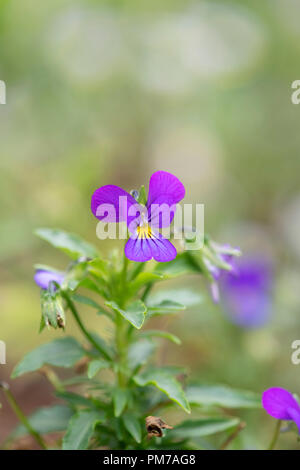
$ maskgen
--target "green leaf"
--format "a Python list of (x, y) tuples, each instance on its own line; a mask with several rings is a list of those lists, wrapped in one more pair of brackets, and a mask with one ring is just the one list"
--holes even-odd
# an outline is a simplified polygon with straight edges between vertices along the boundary
[(166, 369), (162, 368), (151, 368), (134, 377), (135, 383), (140, 386), (153, 385), (166, 394), (171, 400), (175, 402), (188, 413), (190, 413), (190, 407), (184, 392), (180, 384), (172, 374), (171, 370)]
[(128, 351), (128, 364), (131, 369), (135, 369), (137, 367), (146, 363), (149, 357), (153, 355), (155, 348), (155, 344), (151, 341), (147, 339), (143, 339), (143, 340), (132, 343)]
[[(73, 412), (68, 406), (62, 405), (53, 405), (53, 406), (41, 408), (32, 414), (28, 419), (30, 424), (35, 431), (41, 434), (63, 431), (67, 428), (68, 424)], [(15, 437), (19, 437), (27, 434), (28, 430), (23, 425), (19, 425), (15, 430), (12, 435)]]
[(76, 290), (80, 288), (82, 288), (90, 290), (105, 298), (106, 298), (106, 294), (105, 290), (94, 281), (93, 280), (88, 278), (83, 278), (85, 279), (69, 279), (67, 282), (66, 287), (69, 289), (74, 292)]
[(132, 324), (135, 328), (140, 329), (144, 322), (147, 309), (145, 305), (141, 300), (137, 300), (131, 304), (124, 310), (119, 307), (114, 301), (110, 302), (106, 302), (106, 305), (110, 307), (115, 311), (122, 315), (128, 322)]
[(229, 386), (219, 385), (196, 384), (188, 386), (186, 393), (190, 404), (204, 406), (217, 406), (227, 408), (257, 408), (257, 409), (261, 408), (261, 396), (254, 392), (231, 389)]
[(108, 361), (99, 359), (98, 359), (91, 361), (88, 366), (88, 369), (87, 374), (90, 379), (92, 378), (102, 369), (110, 367), (110, 363)]
[(135, 279), (131, 284), (130, 288), (132, 292), (136, 292), (138, 290), (142, 287), (150, 283), (155, 282), (168, 278), (161, 273), (145, 272), (140, 272)]
[(198, 437), (211, 435), (235, 427), (239, 422), (239, 418), (212, 417), (213, 418), (203, 418), (196, 420), (191, 420), (185, 421), (177, 426), (171, 431), (172, 435), (172, 438), (180, 439), (185, 438), (193, 439)]
[(83, 406), (91, 408), (93, 405), (93, 403), (90, 399), (76, 393), (68, 391), (59, 391), (55, 393), (57, 397), (62, 399), (72, 406), (74, 407)]
[(122, 417), (123, 422), (125, 427), (127, 430), (136, 441), (136, 442), (140, 443), (142, 439), (142, 433), (140, 421), (137, 418), (137, 417), (131, 414), (125, 413)]
[(118, 388), (114, 390), (113, 395), (114, 413), (115, 417), (119, 417), (122, 413), (126, 406), (128, 401), (128, 394), (126, 390), (120, 389)]
[(178, 345), (182, 344), (181, 343), (181, 340), (176, 336), (166, 331), (156, 330), (147, 330), (143, 332), (142, 332), (140, 336), (143, 337), (158, 337), (167, 339), (172, 342)]
[(96, 258), (88, 262), (88, 269), (90, 273), (100, 278), (107, 280), (108, 270), (108, 262), (99, 258)]
[(25, 355), (23, 359), (17, 365), (13, 371), (12, 377), (15, 378), (25, 373), (35, 371), (41, 368), (45, 364), (61, 367), (71, 367), (85, 355), (85, 351), (75, 339), (71, 337), (64, 337), (42, 345)]
[(111, 319), (112, 319), (110, 312), (106, 311), (102, 306), (92, 299), (88, 297), (78, 294), (73, 294), (71, 298), (72, 298), (72, 300), (91, 307), (97, 309), (97, 312), (95, 312), (99, 315), (104, 315)]
[(95, 247), (84, 240), (76, 234), (66, 232), (58, 229), (40, 228), (35, 231), (35, 234), (39, 237), (48, 242), (53, 246), (62, 250), (73, 259), (77, 259), (82, 256), (87, 257), (94, 258), (100, 255)]
[(177, 311), (181, 311), (186, 309), (187, 308), (183, 305), (171, 300), (165, 300), (161, 302), (161, 303), (147, 307), (148, 309), (148, 315), (149, 317), (157, 315), (162, 315), (175, 313)]
[(68, 428), (63, 440), (62, 450), (83, 450), (88, 447), (89, 441), (93, 434), (96, 425), (104, 421), (102, 412), (91, 410), (83, 410), (85, 411), (80, 411), (75, 415), (71, 419), (69, 423)]
[(73, 294), (72, 296), (72, 300), (87, 305), (96, 309), (98, 309), (97, 310), (102, 308), (98, 303), (88, 297), (78, 294)]
[(178, 288), (176, 289), (166, 289), (168, 290), (163, 289), (159, 290), (151, 295), (148, 302), (150, 307), (159, 304), (164, 301), (170, 299), (175, 302), (186, 307), (191, 307), (200, 304), (203, 300), (203, 296), (197, 291), (187, 288)]
[(190, 252), (186, 251), (177, 255), (175, 259), (169, 262), (162, 263), (161, 262), (157, 268), (157, 271), (164, 274), (172, 277), (176, 277), (181, 275), (195, 273), (203, 273), (201, 268)]

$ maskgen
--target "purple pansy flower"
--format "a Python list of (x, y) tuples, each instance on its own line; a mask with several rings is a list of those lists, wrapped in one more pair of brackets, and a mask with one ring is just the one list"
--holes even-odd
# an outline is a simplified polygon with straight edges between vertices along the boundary
[(44, 269), (38, 269), (35, 274), (34, 279), (37, 285), (43, 289), (48, 289), (51, 282), (54, 282), (60, 285), (61, 285), (64, 279), (65, 275), (66, 274), (55, 271), (52, 271)]
[(260, 327), (267, 323), (271, 315), (272, 303), (271, 295), (272, 281), (272, 276), (270, 263), (266, 259), (253, 257), (251, 258), (243, 258), (234, 261), (232, 272), (224, 272), (219, 280), (221, 295), (225, 311), (232, 321), (240, 326), (250, 328)]
[(154, 258), (157, 262), (166, 262), (174, 259), (177, 253), (175, 248), (170, 241), (163, 237), (158, 230), (159, 228), (168, 227), (171, 223), (174, 217), (176, 206), (185, 196), (185, 188), (178, 178), (168, 172), (162, 171), (157, 171), (150, 177), (148, 199), (146, 206), (137, 203), (134, 197), (118, 186), (108, 185), (99, 188), (93, 193), (91, 203), (91, 209), (96, 218), (105, 222), (117, 222), (126, 221), (130, 235), (125, 247), (125, 254), (128, 259), (139, 262), (143, 262), (148, 261)]
[(277, 419), (281, 420), (290, 421), (294, 421), (297, 426), (300, 434), (300, 408), (299, 404), (293, 396), (289, 391), (278, 387), (273, 387), (275, 388), (270, 388), (263, 393), (262, 398), (262, 407), (266, 410), (268, 414)]

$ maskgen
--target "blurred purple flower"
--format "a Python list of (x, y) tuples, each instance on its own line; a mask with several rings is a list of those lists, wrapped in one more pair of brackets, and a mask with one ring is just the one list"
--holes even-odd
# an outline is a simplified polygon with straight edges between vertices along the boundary
[(125, 254), (128, 259), (139, 262), (149, 261), (153, 258), (159, 262), (166, 262), (174, 259), (177, 253), (175, 248), (169, 240), (165, 239), (157, 229), (169, 226), (174, 218), (176, 206), (185, 196), (185, 188), (178, 178), (168, 172), (162, 171), (157, 171), (150, 177), (148, 200), (145, 207), (137, 203), (134, 197), (118, 186), (108, 185), (99, 188), (92, 194), (91, 207), (92, 213), (100, 220), (107, 222), (117, 222), (126, 221), (130, 235), (125, 247)]
[(211, 261), (205, 257), (204, 260), (205, 264), (214, 280), (210, 284), (211, 295), (214, 303), (219, 303), (220, 299), (219, 281), (230, 272), (231, 273), (236, 273), (235, 262), (235, 257), (240, 255), (241, 253), (238, 248), (234, 248), (227, 244), (221, 245), (212, 242), (212, 245), (214, 252), (218, 259), (223, 265), (227, 265), (227, 270), (216, 265)]
[(265, 391), (262, 396), (262, 407), (266, 410), (268, 414), (277, 419), (281, 420), (290, 421), (294, 421), (298, 428), (300, 435), (300, 408), (299, 404), (293, 396), (289, 391), (278, 387), (270, 388)]
[(40, 287), (43, 289), (48, 289), (51, 282), (54, 282), (60, 285), (61, 285), (64, 279), (65, 275), (64, 273), (57, 272), (44, 269), (38, 269), (35, 274), (34, 279), (35, 283)]
[(271, 297), (272, 279), (272, 275), (270, 263), (266, 259), (262, 258), (253, 257), (251, 258), (242, 258), (233, 262), (233, 268), (231, 272), (223, 272), (219, 279), (221, 294), (221, 298), (226, 313), (233, 322), (242, 327), (251, 328), (261, 327), (269, 321), (272, 307)]

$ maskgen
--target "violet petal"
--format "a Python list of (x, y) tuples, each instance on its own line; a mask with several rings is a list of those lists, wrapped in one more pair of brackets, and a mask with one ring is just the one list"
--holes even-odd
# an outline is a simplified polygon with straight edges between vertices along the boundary
[(42, 270), (37, 270), (34, 277), (34, 280), (37, 285), (43, 289), (47, 289), (49, 286), (50, 282), (54, 281), (55, 282), (60, 285), (62, 284), (65, 275), (62, 273), (52, 271)]
[(293, 396), (288, 390), (279, 387), (275, 387), (267, 390), (263, 393), (262, 400), (262, 405), (265, 410), (273, 417), (277, 419), (284, 420), (288, 420), (295, 419), (291, 415), (291, 409), (295, 417), (295, 413), (300, 414), (300, 407), (299, 405)]
[(99, 188), (93, 193), (91, 201), (91, 210), (95, 217), (105, 222), (119, 222), (126, 221), (128, 226), (137, 216), (140, 207), (132, 196), (120, 187), (113, 185), (107, 185)]
[(173, 220), (176, 208), (176, 204), (180, 202), (185, 196), (185, 188), (178, 178), (170, 173), (163, 171), (158, 171), (153, 173), (150, 179), (149, 186), (149, 191), (147, 204), (148, 212), (148, 219), (152, 227), (158, 227), (160, 228), (169, 226), (172, 221)]

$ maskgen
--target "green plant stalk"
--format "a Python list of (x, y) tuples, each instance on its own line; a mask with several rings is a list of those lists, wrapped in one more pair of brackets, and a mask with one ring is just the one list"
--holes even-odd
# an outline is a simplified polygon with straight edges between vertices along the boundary
[(24, 426), (27, 430), (28, 432), (35, 440), (42, 449), (47, 450), (47, 447), (43, 439), (38, 432), (34, 430), (26, 417), (17, 403), (7, 384), (2, 383), (2, 385), (0, 382), (0, 388), (2, 388), (11, 407), (19, 420)]
[(64, 392), (65, 390), (63, 385), (60, 381), (57, 375), (53, 370), (46, 366), (43, 366), (41, 370), (40, 371), (48, 380), (52, 385), (56, 391), (60, 392)]
[(127, 359), (128, 340), (127, 335), (128, 334), (126, 321), (122, 317), (120, 314), (116, 314), (116, 344), (118, 367), (118, 384), (120, 388), (124, 388), (127, 382), (127, 378), (125, 372), (124, 372), (126, 367)]
[(66, 292), (63, 292), (63, 295), (66, 301), (68, 306), (72, 313), (74, 318), (77, 323), (79, 327), (79, 328), (91, 344), (93, 346), (97, 349), (100, 354), (104, 356), (107, 360), (111, 359), (108, 355), (99, 345), (94, 339), (91, 334), (87, 331), (81, 320), (80, 316), (75, 306)]
[[(116, 314), (116, 323), (115, 338), (116, 344), (118, 367), (118, 384), (120, 388), (124, 388), (127, 382), (127, 378), (125, 372), (127, 360), (128, 340), (128, 328), (127, 323), (120, 314)], [(119, 303), (121, 308), (125, 308), (126, 304), (127, 286), (127, 272), (129, 263), (124, 253), (123, 268), (121, 274), (121, 298)]]
[(273, 450), (275, 447), (280, 434), (280, 430), (282, 421), (280, 420), (278, 420), (275, 427), (274, 433), (272, 439), (268, 448), (268, 450)]

